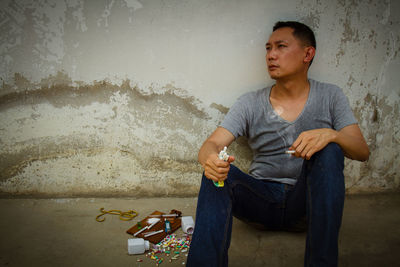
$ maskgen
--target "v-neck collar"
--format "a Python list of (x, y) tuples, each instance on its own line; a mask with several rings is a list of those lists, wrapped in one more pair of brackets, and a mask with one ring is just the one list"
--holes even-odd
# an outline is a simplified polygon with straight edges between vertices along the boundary
[(308, 95), (307, 100), (302, 110), (295, 120), (293, 121), (289, 121), (283, 118), (276, 112), (271, 103), (270, 98), (271, 88), (272, 90), (273, 85), (267, 87), (265, 98), (266, 96), (266, 100), (267, 106), (268, 111), (273, 112), (274, 115), (280, 120), (284, 122), (289, 124), (293, 124), (295, 123), (301, 118), (310, 102), (311, 96), (312, 93), (313, 95), (314, 88), (313, 90), (314, 84), (313, 80), (309, 79), (310, 89)]

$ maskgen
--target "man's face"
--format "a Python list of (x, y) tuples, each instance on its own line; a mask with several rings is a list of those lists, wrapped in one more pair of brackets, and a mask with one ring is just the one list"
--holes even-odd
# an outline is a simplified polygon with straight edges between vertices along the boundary
[(293, 29), (288, 27), (284, 27), (276, 30), (271, 35), (266, 45), (266, 60), (269, 74), (272, 79), (288, 78), (289, 77), (297, 74), (306, 72), (308, 68), (308, 64), (304, 60), (307, 53), (307, 49), (301, 42), (292, 35)]

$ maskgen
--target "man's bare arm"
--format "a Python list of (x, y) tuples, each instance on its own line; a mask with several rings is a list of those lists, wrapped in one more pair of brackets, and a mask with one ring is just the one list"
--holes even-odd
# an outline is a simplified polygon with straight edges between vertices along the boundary
[(225, 180), (227, 176), (229, 169), (230, 163), (234, 161), (234, 157), (230, 156), (227, 162), (223, 161), (218, 158), (218, 153), (226, 146), (228, 147), (235, 139), (233, 135), (229, 131), (222, 127), (218, 127), (203, 144), (199, 151), (198, 160), (203, 167), (206, 177), (214, 181)]
[(350, 125), (345, 127), (339, 131), (335, 138), (334, 142), (340, 145), (345, 155), (349, 158), (360, 161), (364, 161), (368, 160), (370, 152), (367, 144), (364, 138), (358, 125), (354, 124), (355, 125)]

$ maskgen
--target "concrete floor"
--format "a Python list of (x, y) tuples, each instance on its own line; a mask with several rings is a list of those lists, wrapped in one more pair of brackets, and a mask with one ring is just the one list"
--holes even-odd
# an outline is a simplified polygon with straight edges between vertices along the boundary
[[(144, 199), (78, 198), (74, 199), (0, 199), (0, 236), (0, 266), (155, 266), (155, 262), (142, 256), (128, 256), (127, 251), (127, 240), (130, 236), (124, 232), (147, 215), (156, 210), (167, 212), (172, 209), (182, 210), (183, 215), (195, 215), (196, 198), (166, 198)], [(340, 266), (400, 266), (400, 194), (347, 196), (340, 239)], [(234, 220), (232, 240), (229, 256), (230, 266), (302, 266), (305, 240), (305, 233), (295, 233), (259, 231), (237, 220)], [(131, 221), (120, 221), (117, 216), (107, 215), (105, 222), (99, 223), (94, 220), (101, 206), (107, 209), (136, 210), (140, 215)], [(166, 261), (159, 266), (182, 266), (185, 256), (172, 263)], [(179, 229), (176, 233), (180, 237), (183, 232)], [(137, 262), (138, 258), (143, 258), (143, 262)]]

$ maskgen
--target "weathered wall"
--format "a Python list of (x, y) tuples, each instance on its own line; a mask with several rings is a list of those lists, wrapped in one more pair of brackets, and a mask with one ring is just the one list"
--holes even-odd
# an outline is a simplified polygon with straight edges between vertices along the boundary
[[(66, 195), (193, 195), (197, 193), (201, 169), (196, 162), (197, 152), (201, 144), (223, 117), (238, 96), (245, 92), (263, 87), (271, 82), (266, 71), (264, 59), (264, 45), (276, 20), (300, 20), (310, 25), (316, 32), (318, 50), (310, 74), (311, 78), (338, 84), (348, 96), (372, 152), (370, 160), (364, 163), (346, 161), (346, 186), (350, 192), (367, 191), (398, 190), (400, 186), (399, 152), (400, 148), (399, 98), (400, 92), (400, 1), (293, 0), (279, 1), (155, 0), (148, 1), (136, 0), (4, 1), (0, 2), (0, 73), (2, 82), (0, 93), (0, 190), (3, 194)], [(251, 154), (241, 140), (229, 150), (238, 158), (239, 167), (248, 167)]]

